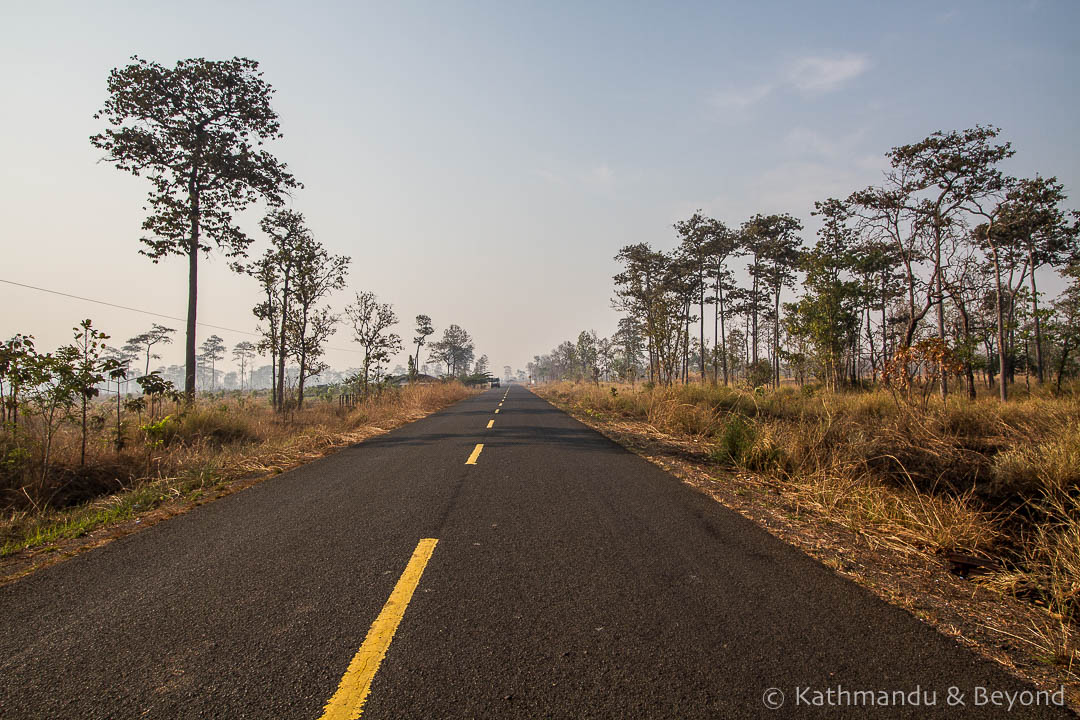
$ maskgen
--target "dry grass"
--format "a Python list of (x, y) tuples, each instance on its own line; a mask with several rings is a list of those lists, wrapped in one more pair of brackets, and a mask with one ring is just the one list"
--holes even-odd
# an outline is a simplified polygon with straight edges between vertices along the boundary
[[(464, 398), (471, 392), (458, 383), (411, 386), (387, 391), (352, 408), (339, 408), (336, 402), (315, 399), (300, 411), (283, 418), (268, 407), (265, 397), (236, 395), (222, 399), (201, 399), (194, 407), (181, 410), (161, 423), (160, 444), (148, 443), (140, 427), (151, 422), (148, 416), (126, 418), (125, 448), (117, 455), (109, 423), (101, 424), (90, 436), (86, 466), (79, 466), (79, 434), (75, 425), (65, 425), (54, 446), (55, 464), (45, 484), (37, 480), (38, 467), (28, 463), (9, 466), (0, 471), (5, 509), (0, 521), (0, 559), (36, 548), (47, 548), (133, 518), (168, 503), (197, 503), (226, 491), (238, 481), (269, 476), (320, 456), (334, 448), (360, 441), (416, 419)], [(33, 427), (24, 427), (28, 452), (33, 457)], [(13, 439), (7, 436), (0, 456), (12, 456)], [(108, 405), (94, 409), (108, 413)]]
[(1075, 396), (1026, 395), (1002, 406), (994, 397), (951, 398), (947, 405), (932, 401), (926, 411), (905, 405), (884, 391), (842, 394), (786, 388), (762, 394), (722, 387), (638, 388), (563, 384), (540, 387), (540, 394), (575, 413), (612, 426), (642, 424), (650, 431), (673, 438), (715, 477), (749, 474), (793, 503), (794, 513), (840, 526), (867, 543), (897, 552), (935, 557), (958, 553), (983, 559), (988, 565), (973, 579), (981, 587), (1023, 598), (1045, 609), (1022, 639), (1037, 654), (1070, 673), (1077, 654), (1075, 625), (1080, 604), (1080, 404)]

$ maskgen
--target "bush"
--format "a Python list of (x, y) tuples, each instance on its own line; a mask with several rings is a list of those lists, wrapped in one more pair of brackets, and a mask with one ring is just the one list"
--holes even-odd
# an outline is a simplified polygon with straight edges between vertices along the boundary
[(730, 414), (723, 428), (717, 437), (717, 441), (710, 454), (711, 458), (716, 462), (722, 465), (733, 466), (740, 466), (749, 455), (756, 442), (757, 436), (755, 428), (741, 414)]

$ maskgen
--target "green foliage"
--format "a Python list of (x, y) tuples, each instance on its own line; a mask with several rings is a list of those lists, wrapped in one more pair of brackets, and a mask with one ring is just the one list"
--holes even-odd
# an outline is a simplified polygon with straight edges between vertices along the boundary
[(756, 440), (756, 434), (754, 426), (739, 413), (731, 413), (717, 437), (716, 442), (710, 453), (713, 460), (720, 464), (730, 466), (739, 466), (749, 454)]
[(143, 434), (146, 445), (150, 448), (159, 448), (164, 445), (171, 428), (175, 425), (172, 415), (167, 415), (157, 420), (149, 422), (139, 427)]

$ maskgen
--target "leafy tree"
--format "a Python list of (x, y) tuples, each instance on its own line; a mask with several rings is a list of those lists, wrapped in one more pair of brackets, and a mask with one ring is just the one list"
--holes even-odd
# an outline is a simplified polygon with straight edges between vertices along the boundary
[(156, 370), (147, 375), (136, 378), (136, 382), (140, 387), (145, 395), (150, 398), (149, 408), (151, 417), (155, 416), (163, 399), (167, 397), (178, 399), (179, 395), (173, 383), (162, 377), (159, 371)]
[(211, 385), (211, 392), (213, 392), (216, 386), (216, 362), (224, 358), (226, 347), (222, 338), (215, 334), (213, 334), (203, 342), (201, 346), (202, 354), (198, 357), (203, 364), (210, 363)]
[(1037, 176), (1032, 179), (1021, 179), (1009, 190), (997, 221), (997, 232), (1006, 243), (1023, 249), (1029, 271), (1031, 314), (1034, 326), (1037, 378), (1041, 384), (1044, 380), (1043, 343), (1036, 274), (1045, 265), (1060, 267), (1077, 248), (1078, 233), (1076, 227), (1068, 223), (1060, 205), (1066, 200), (1063, 186), (1055, 177), (1045, 178)]
[[(680, 238), (679, 252), (685, 261), (685, 266), (689, 271), (685, 277), (690, 281), (686, 292), (692, 297), (695, 293), (699, 311), (699, 344), (704, 348), (706, 288), (706, 277), (713, 233), (717, 225), (716, 221), (702, 216), (699, 209), (687, 220), (674, 223), (674, 227)], [(705, 354), (700, 352), (699, 369), (702, 382), (705, 378)]]
[(288, 331), (286, 326), (291, 316), (291, 307), (296, 291), (295, 286), (300, 264), (307, 253), (302, 249), (315, 243), (302, 214), (291, 210), (273, 210), (260, 221), (261, 230), (270, 237), (271, 245), (258, 260), (251, 264), (246, 270), (261, 283), (267, 299), (252, 310), (259, 319), (268, 321), (269, 327), (264, 331), (272, 353), (276, 369), (274, 384), (274, 405), (280, 412), (285, 406), (285, 367), (288, 354), (286, 346)]
[(53, 441), (59, 425), (70, 416), (77, 403), (79, 395), (79, 384), (75, 378), (75, 369), (80, 360), (78, 349), (71, 344), (58, 349), (55, 355), (51, 353), (29, 355), (27, 391), (29, 406), (37, 417), (42, 439), (41, 445), (42, 459), (39, 492), (44, 490), (51, 465)]
[(804, 297), (790, 306), (789, 329), (794, 335), (808, 338), (815, 351), (821, 370), (821, 376), (829, 387), (834, 389), (843, 383), (842, 357), (847, 348), (852, 345), (858, 326), (857, 306), (859, 298), (859, 285), (843, 276), (851, 264), (851, 252), (856, 236), (847, 223), (850, 213), (843, 203), (834, 199), (815, 203), (816, 213), (823, 217), (823, 223), (818, 232), (819, 239), (814, 248), (801, 257), (801, 268), (806, 272)]
[(100, 394), (97, 385), (104, 381), (105, 377), (102, 366), (103, 358), (106, 348), (104, 342), (109, 336), (93, 328), (91, 319), (84, 319), (74, 330), (74, 342), (69, 353), (65, 353), (65, 357), (69, 356), (74, 359), (70, 379), (81, 400), (81, 441), (80, 466), (85, 465), (87, 433), (87, 411), (89, 399)]
[(612, 340), (618, 348), (618, 355), (614, 364), (614, 370), (623, 381), (629, 379), (633, 387), (636, 380), (643, 353), (643, 343), (639, 326), (636, 320), (631, 315), (619, 319), (617, 330)]
[(244, 390), (244, 382), (245, 372), (248, 365), (255, 357), (257, 353), (256, 346), (249, 341), (242, 341), (233, 346), (232, 359), (240, 364), (240, 389)]
[[(763, 299), (768, 298), (772, 307), (771, 318), (773, 333), (771, 354), (773, 366), (773, 384), (778, 387), (780, 378), (779, 338), (780, 320), (780, 299), (783, 288), (793, 285), (795, 277), (794, 272), (800, 260), (801, 238), (796, 234), (803, 229), (800, 221), (788, 214), (766, 216), (756, 215), (749, 222), (747, 228), (749, 236), (753, 238), (752, 245), (754, 260), (751, 271), (756, 293), (761, 293)], [(752, 309), (756, 322), (757, 306), (755, 302)]]
[(344, 288), (350, 260), (348, 256), (333, 256), (309, 234), (303, 234), (295, 249), (294, 278), (291, 303), (287, 303), (286, 323), (288, 351), (298, 366), (297, 395), (297, 407), (303, 407), (305, 381), (330, 367), (321, 359), (325, 351), (325, 342), (336, 330), (337, 316), (327, 307), (317, 308), (318, 303), (333, 292)]
[(430, 345), (430, 361), (445, 364), (447, 368), (447, 375), (455, 376), (466, 372), (473, 359), (475, 347), (470, 335), (466, 331), (456, 324), (451, 324), (444, 332), (440, 340)]
[(591, 380), (599, 385), (599, 375), (598, 338), (595, 331), (582, 331), (578, 337), (576, 346), (577, 356), (580, 365), (582, 377), (586, 380)]
[(476, 362), (473, 369), (473, 373), (479, 375), (488, 375), (489, 365), (489, 361), (488, 356), (484, 353)]
[(13, 432), (18, 430), (19, 411), (20, 399), (24, 390), (33, 381), (35, 370), (35, 361), (37, 356), (32, 335), (17, 334), (0, 345), (0, 423), (9, 424)]
[(1049, 328), (1049, 335), (1057, 345), (1058, 354), (1056, 392), (1061, 393), (1062, 379), (1072, 355), (1080, 345), (1080, 258), (1076, 258), (1064, 269), (1063, 276), (1070, 282), (1053, 304), (1054, 318)]
[(378, 376), (383, 365), (389, 361), (392, 352), (401, 351), (401, 340), (399, 335), (389, 332), (390, 328), (398, 322), (397, 317), (389, 303), (379, 304), (373, 291), (356, 293), (356, 302), (346, 307), (346, 313), (352, 323), (355, 341), (361, 344), (364, 351), (364, 361), (362, 373), (362, 386), (364, 394), (368, 393), (372, 374)]
[(153, 186), (148, 196), (149, 215), (143, 222), (145, 248), (141, 251), (155, 262), (174, 254), (188, 257), (188, 292), (185, 387), (189, 402), (195, 394), (198, 256), (215, 246), (228, 257), (243, 257), (251, 240), (234, 224), (233, 216), (260, 198), (272, 205), (280, 204), (282, 193), (299, 186), (285, 165), (261, 147), (264, 142), (281, 137), (277, 115), (270, 103), (273, 90), (262, 78), (256, 61), (243, 58), (212, 62), (201, 58), (181, 60), (172, 69), (134, 56), (130, 65), (112, 70), (107, 83), (108, 95), (103, 108), (93, 118), (105, 120), (110, 126), (89, 140), (119, 169), (148, 178)]
[(415, 336), (412, 341), (416, 346), (414, 365), (418, 366), (421, 346), (426, 342), (426, 338), (434, 333), (434, 328), (430, 317), (426, 315), (421, 314), (416, 316), (416, 325)]
[(124, 356), (116, 354), (114, 349), (110, 348), (111, 353), (103, 359), (101, 370), (110, 379), (116, 383), (116, 427), (115, 450), (118, 457), (123, 446), (121, 402), (122, 398), (121, 385), (127, 378), (130, 360)]
[(176, 330), (154, 323), (151, 329), (129, 339), (121, 349), (133, 355), (144, 355), (146, 360), (144, 374), (148, 374), (151, 359), (160, 359), (160, 355), (152, 353), (152, 348), (159, 344), (172, 344), (171, 336)]
[(623, 271), (614, 276), (616, 288), (613, 304), (616, 309), (638, 319), (645, 339), (649, 363), (649, 380), (655, 381), (660, 369), (659, 344), (666, 344), (669, 339), (663, 331), (667, 323), (663, 322), (661, 317), (665, 304), (663, 282), (664, 276), (667, 271), (668, 260), (663, 254), (652, 249), (648, 244), (640, 243), (623, 247), (614, 258), (625, 266)]

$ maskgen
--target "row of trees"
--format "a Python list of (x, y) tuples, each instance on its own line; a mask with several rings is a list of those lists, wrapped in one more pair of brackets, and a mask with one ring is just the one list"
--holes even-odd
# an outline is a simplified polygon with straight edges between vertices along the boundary
[[(328, 340), (341, 316), (324, 303), (329, 295), (345, 287), (350, 257), (331, 255), (312, 235), (301, 213), (282, 208), (290, 191), (302, 187), (287, 167), (265, 148), (266, 143), (282, 137), (277, 115), (271, 104), (273, 91), (253, 60), (239, 58), (223, 61), (184, 59), (171, 68), (133, 56), (132, 63), (109, 73), (105, 106), (95, 116), (109, 126), (90, 140), (117, 168), (151, 180), (141, 251), (154, 262), (175, 254), (188, 259), (188, 306), (185, 343), (185, 393), (189, 399), (195, 395), (198, 367), (209, 366), (211, 390), (216, 384), (216, 363), (224, 358), (225, 344), (215, 335), (196, 347), (199, 255), (215, 249), (234, 261), (231, 267), (258, 280), (264, 298), (253, 310), (260, 322), (261, 341), (237, 351), (242, 373), (256, 351), (270, 356), (273, 367), (272, 394), (275, 407), (302, 406), (306, 382), (328, 369), (323, 359)], [(385, 362), (401, 348), (401, 338), (389, 329), (398, 321), (391, 308), (368, 293), (359, 293), (344, 312), (365, 355), (359, 384), (363, 393), (380, 378)], [(472, 344), (466, 332), (452, 325), (432, 358), (447, 365), (447, 374), (458, 374), (472, 362)], [(271, 208), (259, 224), (270, 245), (258, 260), (247, 260), (253, 239), (236, 225), (235, 215), (259, 201)], [(145, 351), (147, 374), (153, 346), (170, 340), (155, 328), (140, 345)], [(433, 330), (429, 319), (418, 327), (417, 353), (411, 366), (419, 365), (419, 350)], [(286, 366), (296, 367), (295, 400), (287, 399)]]
[[(801, 221), (789, 214), (756, 215), (736, 227), (698, 213), (674, 225), (680, 244), (668, 253), (640, 243), (620, 249), (614, 306), (624, 315), (610, 341), (586, 332), (534, 361), (531, 372), (540, 379), (648, 376), (651, 381), (668, 384), (693, 378), (726, 383), (740, 377), (755, 385), (779, 385), (783, 372), (802, 382), (811, 375), (833, 388), (881, 379), (908, 387), (917, 375), (947, 394), (952, 377), (960, 377), (974, 397), (977, 373), (1005, 399), (1019, 369), (1043, 383), (1053, 367), (1058, 380), (1076, 370), (1073, 358), (1078, 341), (1077, 274), (1080, 215), (1062, 208), (1067, 199), (1062, 184), (1052, 177), (1011, 178), (999, 166), (1014, 153), (1009, 143), (997, 144), (998, 129), (982, 126), (960, 132), (936, 133), (918, 143), (897, 147), (886, 154), (891, 167), (882, 184), (816, 203), (813, 213), (822, 220), (814, 246), (805, 247)], [(1048, 267), (1060, 272), (1068, 287), (1047, 307), (1042, 301), (1038, 278)], [(801, 292), (787, 302), (799, 279)]]

